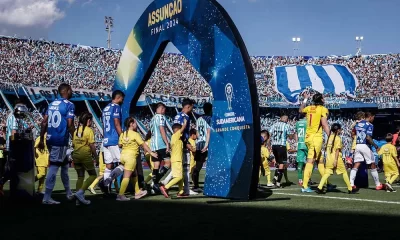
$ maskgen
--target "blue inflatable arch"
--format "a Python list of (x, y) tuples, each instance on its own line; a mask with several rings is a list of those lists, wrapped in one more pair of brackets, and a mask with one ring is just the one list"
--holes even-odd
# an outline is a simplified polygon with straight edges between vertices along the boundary
[(257, 190), (258, 174), (260, 162), (260, 125), (257, 90), (252, 67), (246, 47), (235, 25), (223, 7), (214, 0), (156, 0), (150, 4), (139, 19), (130, 33), (122, 54), (119, 64), (114, 89), (124, 90), (126, 97), (125, 102), (122, 107), (124, 118), (135, 111), (136, 103), (144, 89), (167, 45), (170, 41), (176, 47), (211, 86), (213, 94), (213, 104), (212, 131), (207, 164), (204, 194), (211, 197), (217, 197), (233, 199), (248, 199), (254, 198)]

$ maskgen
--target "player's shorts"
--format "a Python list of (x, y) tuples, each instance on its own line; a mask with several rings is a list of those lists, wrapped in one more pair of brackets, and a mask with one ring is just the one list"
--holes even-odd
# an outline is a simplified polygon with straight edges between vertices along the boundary
[(386, 178), (389, 178), (393, 176), (394, 175), (399, 175), (399, 171), (397, 166), (396, 163), (392, 163), (386, 164), (384, 162), (383, 168), (385, 175)]
[(86, 162), (81, 162), (75, 163), (74, 161), (74, 166), (75, 170), (77, 170), (78, 171), (83, 169), (83, 170), (87, 171), (94, 170), (95, 168), (94, 162), (92, 161), (84, 161)]
[(298, 149), (296, 157), (296, 161), (299, 163), (305, 163), (307, 160), (308, 150), (306, 149)]
[(122, 152), (121, 157), (121, 164), (123, 164), (125, 169), (129, 171), (134, 171), (136, 168), (138, 154), (134, 153), (135, 152), (131, 152), (127, 151), (129, 152)]
[(286, 164), (287, 162), (287, 150), (286, 146), (277, 145), (273, 145), (275, 146), (272, 146), (273, 156), (274, 154), (275, 159), (278, 164)]
[(107, 164), (117, 163), (120, 162), (121, 155), (119, 146), (117, 145), (113, 146), (110, 146), (104, 147), (103, 151), (104, 155), (104, 163)]
[(375, 161), (374, 155), (370, 147), (366, 144), (357, 144), (354, 155), (354, 163), (361, 162), (365, 161), (368, 165), (376, 162)]
[(167, 154), (166, 148), (162, 149), (161, 149), (154, 151), (156, 152), (158, 156), (157, 158), (153, 157), (151, 157), (151, 161), (154, 162), (160, 162), (166, 159), (168, 159)]
[(305, 144), (306, 144), (308, 150), (307, 159), (320, 159), (322, 152), (321, 154), (323, 143), (323, 137), (321, 136), (315, 136), (311, 135), (309, 136), (307, 135), (305, 140)]
[(208, 155), (208, 151), (204, 152), (204, 153), (200, 151), (202, 150), (196, 150), (195, 157), (195, 161), (204, 162), (206, 161)]
[(182, 161), (173, 161), (175, 160), (171, 161), (171, 171), (172, 175), (174, 178), (178, 178), (178, 177), (182, 178), (183, 174), (183, 168)]
[[(338, 159), (337, 163), (336, 174), (338, 175), (342, 174), (347, 171), (346, 170), (345, 165), (342, 159)], [(333, 167), (333, 160), (327, 160), (325, 166), (325, 173), (333, 174), (334, 170), (333, 172), (334, 165)]]
[(58, 166), (64, 165), (68, 163), (68, 161), (66, 161), (66, 157), (68, 148), (67, 146), (52, 146), (48, 145), (49, 154), (49, 158), (50, 164), (60, 165)]

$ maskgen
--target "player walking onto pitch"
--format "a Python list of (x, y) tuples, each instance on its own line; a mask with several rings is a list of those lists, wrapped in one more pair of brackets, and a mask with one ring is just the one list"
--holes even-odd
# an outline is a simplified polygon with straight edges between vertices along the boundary
[[(150, 125), (151, 136), (150, 147), (151, 151), (156, 152), (158, 156), (156, 157), (152, 157), (151, 160), (153, 163), (152, 176), (154, 189), (158, 191), (158, 185), (160, 180), (166, 173), (169, 169), (170, 165), (169, 159), (167, 159), (167, 155), (170, 151), (170, 147), (169, 142), (167, 137), (166, 122), (166, 118), (165, 114), (166, 106), (162, 103), (158, 103), (156, 107), (156, 113), (151, 120)], [(162, 160), (165, 162), (164, 166), (160, 169)]]
[(59, 98), (49, 104), (46, 114), (45, 114), (41, 124), (40, 140), (38, 147), (42, 152), (45, 148), (44, 141), (44, 137), (47, 131), (47, 145), (49, 152), (49, 167), (45, 185), (46, 188), (43, 200), (43, 204), (59, 204), (61, 203), (50, 198), (55, 185), (58, 170), (61, 166), (61, 178), (69, 200), (73, 200), (73, 195), (70, 189), (68, 171), (68, 162), (65, 162), (69, 140), (69, 135), (73, 136), (75, 130), (74, 123), (74, 115), (75, 107), (73, 103), (68, 100), (72, 97), (72, 90), (70, 85), (63, 83), (58, 88)]
[(308, 100), (309, 93), (304, 93), (304, 100), (300, 107), (299, 112), (306, 114), (307, 121), (306, 134), (305, 142), (308, 150), (307, 161), (306, 166), (304, 172), (303, 187), (300, 191), (309, 193), (313, 192), (308, 186), (315, 160), (318, 162), (318, 168), (321, 178), (325, 173), (325, 168), (324, 163), (322, 157), (322, 151), (323, 139), (322, 128), (328, 136), (330, 131), (327, 119), (329, 114), (328, 109), (324, 107), (324, 99), (322, 93), (316, 93), (313, 97), (313, 104), (306, 107), (306, 104)]
[(118, 145), (119, 137), (122, 132), (122, 119), (121, 106), (123, 103), (125, 95), (121, 90), (115, 90), (112, 94), (112, 102), (107, 105), (103, 110), (102, 120), (103, 122), (104, 136), (103, 140), (104, 162), (106, 165), (104, 172), (104, 183), (103, 190), (107, 189), (113, 178), (123, 173), (123, 166), (118, 166), (114, 171), (113, 177), (111, 177), (111, 173), (115, 163), (117, 165), (120, 161), (120, 149)]
[[(151, 156), (157, 158), (157, 153), (151, 151), (149, 147), (145, 143), (142, 139), (138, 132), (134, 131), (137, 127), (135, 119), (132, 117), (128, 117), (125, 121), (124, 125), (126, 130), (119, 138), (119, 144), (122, 148), (121, 157), (121, 163), (124, 167), (124, 174), (119, 193), (116, 200), (119, 201), (127, 201), (131, 200), (124, 195), (128, 185), (133, 172), (136, 169), (137, 159), (140, 153), (139, 150), (139, 146), (143, 147), (145, 151), (150, 152)], [(138, 176), (132, 177), (132, 183), (135, 188), (135, 199), (141, 198), (147, 195), (147, 191), (143, 191), (139, 189), (138, 184)]]
[(198, 118), (196, 122), (196, 128), (198, 136), (196, 142), (196, 148), (195, 159), (196, 165), (193, 171), (192, 179), (194, 184), (193, 191), (196, 192), (200, 192), (202, 191), (199, 186), (199, 180), (200, 172), (208, 156), (208, 148), (210, 140), (211, 129), (212, 107), (212, 103), (206, 103), (203, 105), (204, 115)]
[(353, 190), (350, 184), (349, 179), (344, 163), (342, 159), (342, 141), (340, 136), (342, 132), (341, 124), (334, 123), (331, 128), (331, 133), (328, 138), (326, 152), (326, 156), (325, 173), (320, 182), (318, 187), (316, 191), (319, 194), (324, 194), (327, 192), (323, 190), (325, 184), (330, 176), (331, 176), (335, 170), (337, 175), (342, 174), (344, 182), (345, 182), (348, 189), (348, 193), (351, 194), (357, 192), (356, 188)]
[(368, 166), (371, 170), (370, 172), (372, 176), (376, 186), (376, 190), (380, 190), (384, 187), (380, 182), (378, 173), (375, 162), (374, 155), (372, 151), (371, 146), (375, 147), (376, 151), (379, 152), (380, 148), (375, 144), (372, 138), (373, 132), (373, 127), (372, 123), (374, 120), (374, 114), (367, 112), (365, 115), (365, 119), (360, 121), (355, 125), (356, 137), (357, 137), (356, 142), (356, 147), (354, 157), (354, 165), (351, 171), (350, 176), (350, 181), (352, 188), (357, 188), (354, 184), (359, 166), (360, 166), (361, 162), (365, 161)]
[(399, 174), (399, 170), (400, 164), (398, 158), (397, 151), (396, 147), (392, 144), (393, 140), (393, 136), (390, 132), (389, 134), (387, 134), (385, 141), (388, 143), (381, 147), (380, 151), (377, 153), (382, 157), (383, 163), (383, 167), (385, 175), (386, 181), (386, 188), (387, 192), (396, 192), (396, 190), (390, 185), (398, 178)]
[(193, 111), (194, 101), (188, 98), (184, 98), (182, 102), (182, 112), (175, 116), (174, 121), (174, 123), (181, 124), (179, 125), (184, 125), (184, 123), (185, 119), (187, 123), (182, 135), (183, 145), (183, 158), (182, 162), (183, 166), (183, 175), (184, 191), (184, 195), (196, 194), (198, 194), (190, 190), (189, 186), (190, 172), (190, 151), (191, 147), (189, 142), (188, 139), (189, 139), (190, 125), (191, 124), (189, 114)]
[(308, 151), (307, 147), (305, 143), (305, 136), (307, 125), (306, 114), (302, 113), (300, 114), (301, 118), (296, 124), (295, 130), (296, 132), (295, 139), (297, 143), (297, 156), (296, 156), (298, 175), (298, 183), (301, 187), (303, 184), (303, 174), (304, 166), (306, 162)]
[[(269, 163), (270, 153), (267, 147), (267, 143), (269, 139), (269, 134), (267, 130), (263, 130), (262, 132), (261, 130), (261, 163), (259, 179), (261, 176), (262, 171), (264, 176), (265, 175), (267, 179), (267, 185), (268, 187), (272, 187), (274, 186), (271, 181), (271, 173)], [(275, 158), (273, 161), (272, 159), (273, 164), (276, 164)]]
[[(82, 112), (79, 118), (79, 125), (78, 129), (74, 132), (72, 144), (74, 150), (72, 153), (72, 158), (74, 162), (74, 167), (77, 173), (78, 179), (76, 183), (76, 191), (75, 195), (77, 199), (76, 205), (80, 205), (80, 203), (85, 205), (89, 205), (90, 201), (85, 199), (84, 193), (86, 191), (96, 178), (97, 176), (94, 164), (94, 159), (98, 163), (98, 156), (96, 151), (94, 133), (91, 128), (93, 117), (92, 113), (86, 112)], [(85, 170), (89, 175), (85, 182), (84, 178), (85, 175)]]
[(276, 187), (281, 188), (281, 180), (284, 174), (284, 168), (287, 161), (287, 151), (288, 153), (287, 144), (287, 139), (288, 135), (292, 135), (293, 131), (288, 123), (288, 116), (285, 114), (283, 114), (280, 119), (280, 121), (271, 126), (270, 131), (271, 135), (271, 139), (272, 149), (275, 159), (278, 164), (277, 176), (274, 177)]

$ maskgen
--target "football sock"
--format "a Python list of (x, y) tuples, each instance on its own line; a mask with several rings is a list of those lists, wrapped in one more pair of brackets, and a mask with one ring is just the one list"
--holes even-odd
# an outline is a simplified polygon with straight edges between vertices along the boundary
[(379, 180), (379, 176), (377, 170), (378, 169), (371, 169), (371, 174), (374, 180), (376, 186), (379, 186), (381, 184)]
[(68, 173), (69, 165), (67, 164), (61, 167), (61, 179), (65, 189), (67, 195), (72, 195), (72, 192), (70, 188), (69, 176)]
[(136, 177), (132, 177), (132, 183), (134, 187), (135, 194), (139, 194), (140, 192), (139, 184), (137, 175)]
[(284, 174), (284, 169), (278, 169), (278, 177), (277, 182), (280, 183)]
[(389, 180), (389, 184), (391, 184), (398, 178), (399, 174), (395, 174), (394, 176), (393, 174)]
[(357, 168), (353, 168), (350, 173), (350, 182), (351, 186), (354, 186), (354, 181), (355, 181), (358, 170)]
[(102, 180), (103, 176), (103, 175), (99, 176), (92, 182), (92, 183), (89, 187), (89, 188), (93, 188), (97, 185), (101, 178)]
[(287, 168), (285, 168), (283, 174), (284, 172), (284, 177), (286, 182), (290, 182), (288, 178), (287, 172)]
[[(104, 173), (104, 178), (103, 176), (104, 180), (104, 181), (109, 178), (111, 173), (111, 169), (105, 168)], [(109, 185), (104, 185), (107, 186)]]
[(85, 181), (80, 189), (84, 191), (87, 190), (90, 185), (96, 180), (97, 176), (95, 175), (89, 175), (89, 176)]
[[(318, 166), (318, 170), (322, 178), (325, 174), (325, 167), (324, 163), (319, 163)], [(324, 182), (324, 184), (327, 184), (327, 182)]]
[(172, 172), (172, 171), (164, 178), (163, 182), (167, 184), (171, 181), (173, 177)]
[(271, 172), (269, 171), (265, 171), (266, 176), (267, 180), (267, 184), (271, 184)]
[(311, 163), (306, 163), (306, 166), (304, 171), (303, 188), (306, 189), (308, 188), (308, 183), (311, 175), (312, 169), (314, 165)]
[(304, 164), (303, 162), (299, 162), (297, 168), (298, 178), (299, 180), (303, 180), (303, 170)]
[(344, 171), (342, 175), (343, 177), (344, 182), (345, 182), (348, 189), (350, 192), (352, 189), (352, 185), (351, 187), (350, 181), (348, 176), (347, 171)]
[(126, 178), (124, 177), (121, 183), (121, 186), (119, 191), (119, 195), (124, 195), (126, 190), (129, 183), (130, 178)]

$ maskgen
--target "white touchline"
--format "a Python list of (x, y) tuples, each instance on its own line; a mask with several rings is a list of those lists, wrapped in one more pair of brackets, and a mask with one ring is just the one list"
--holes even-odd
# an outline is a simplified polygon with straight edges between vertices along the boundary
[(313, 195), (299, 194), (285, 193), (281, 193), (275, 192), (272, 194), (282, 195), (293, 196), (304, 197), (319, 198), (332, 199), (347, 200), (352, 201), (371, 202), (378, 203), (395, 204), (400, 205), (400, 202), (387, 201), (377, 200), (367, 199), (351, 198), (337, 197), (323, 196)]

